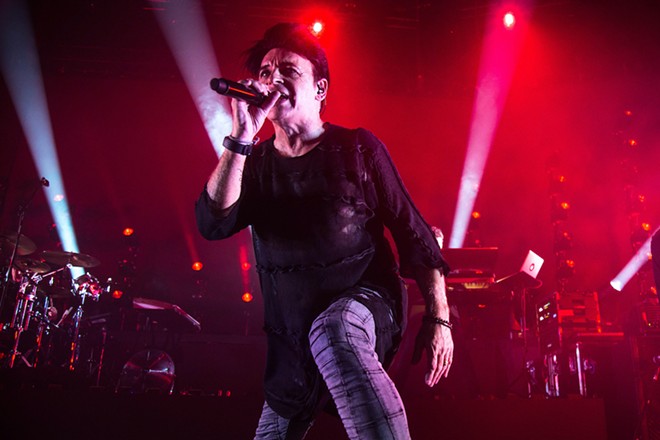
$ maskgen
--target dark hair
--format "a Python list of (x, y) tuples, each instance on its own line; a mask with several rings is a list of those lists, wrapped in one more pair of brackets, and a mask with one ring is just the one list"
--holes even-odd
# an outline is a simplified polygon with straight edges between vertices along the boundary
[(295, 53), (305, 58), (311, 62), (314, 68), (314, 80), (317, 81), (323, 78), (330, 82), (328, 63), (325, 51), (317, 39), (306, 26), (296, 23), (280, 23), (266, 30), (262, 39), (258, 41), (250, 48), (246, 52), (246, 57), (245, 66), (250, 73), (256, 77), (258, 75), (264, 56), (271, 50), (275, 48), (285, 49)]

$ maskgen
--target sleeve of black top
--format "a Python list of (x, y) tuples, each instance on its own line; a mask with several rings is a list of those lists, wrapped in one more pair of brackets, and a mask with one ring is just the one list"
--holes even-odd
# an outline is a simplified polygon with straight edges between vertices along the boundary
[(398, 251), (401, 275), (405, 277), (413, 277), (414, 268), (420, 267), (440, 269), (445, 275), (449, 272), (449, 267), (442, 255), (434, 235), (430, 227), (423, 218), (413, 202), (384, 144), (370, 132), (366, 130), (359, 130), (358, 140), (372, 156), (372, 178), (378, 194), (378, 213), (382, 215), (385, 226), (390, 230)]
[(217, 240), (226, 238), (236, 233), (245, 227), (239, 221), (239, 201), (229, 208), (222, 210), (215, 206), (214, 202), (207, 193), (205, 186), (196, 203), (195, 210), (197, 225), (198, 229), (203, 237), (209, 240)]

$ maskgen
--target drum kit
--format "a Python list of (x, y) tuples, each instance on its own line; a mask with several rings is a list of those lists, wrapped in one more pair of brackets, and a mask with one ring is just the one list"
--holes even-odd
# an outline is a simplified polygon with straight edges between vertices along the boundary
[[(107, 299), (111, 290), (116, 286), (110, 278), (102, 282), (88, 271), (101, 263), (97, 258), (83, 253), (45, 250), (39, 252), (34, 242), (20, 232), (20, 226), (17, 233), (0, 233), (0, 266), (3, 266), (2, 289), (0, 300), (0, 369), (52, 367), (73, 372), (87, 379), (93, 379), (93, 385), (100, 386), (106, 345), (112, 324), (107, 318), (112, 314), (89, 313), (104, 309), (108, 304), (101, 301), (102, 296)], [(114, 391), (136, 393), (157, 390), (171, 395), (174, 388), (174, 363), (167, 353), (160, 349), (148, 348), (130, 357), (122, 369)], [(120, 328), (128, 315), (128, 328), (135, 323), (135, 330), (155, 341), (156, 324), (164, 323), (164, 331), (171, 332), (194, 330), (201, 331), (201, 324), (177, 305), (146, 298), (133, 298), (130, 309), (122, 309)], [(75, 267), (84, 269), (84, 274), (73, 278), (71, 269)], [(104, 369), (105, 378), (110, 377)], [(111, 355), (109, 365), (113, 365)]]
[[(88, 272), (72, 280), (69, 268), (77, 267), (87, 269), (98, 266), (101, 262), (95, 257), (77, 252), (49, 251), (38, 252), (34, 242), (24, 235), (13, 233), (1, 233), (0, 238), (0, 249), (4, 257), (7, 253), (11, 254), (3, 281), (0, 313), (6, 301), (8, 310), (15, 290), (15, 297), (11, 318), (1, 326), (5, 342), (0, 365), (7, 368), (16, 368), (22, 361), (27, 367), (34, 368), (40, 365), (57, 365), (73, 371), (78, 368), (84, 307), (86, 301), (99, 301), (101, 294), (109, 289), (109, 285), (101, 282)], [(55, 302), (61, 302), (67, 307), (60, 317)], [(53, 353), (63, 347), (64, 355), (56, 359)], [(102, 358), (97, 365), (100, 373)], [(53, 348), (54, 343), (62, 346)], [(9, 318), (9, 312), (4, 317)]]

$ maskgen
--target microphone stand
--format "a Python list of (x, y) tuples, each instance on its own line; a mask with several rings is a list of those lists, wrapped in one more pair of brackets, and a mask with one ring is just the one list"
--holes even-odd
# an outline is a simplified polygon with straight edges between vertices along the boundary
[(36, 186), (24, 204), (18, 206), (18, 224), (16, 232), (16, 241), (14, 245), (6, 272), (4, 276), (4, 281), (1, 295), (0, 296), (0, 317), (2, 312), (11, 276), (11, 270), (14, 264), (20, 242), (22, 231), (22, 227), (26, 212), (29, 205), (39, 189), (43, 184), (43, 179), (38, 187)]

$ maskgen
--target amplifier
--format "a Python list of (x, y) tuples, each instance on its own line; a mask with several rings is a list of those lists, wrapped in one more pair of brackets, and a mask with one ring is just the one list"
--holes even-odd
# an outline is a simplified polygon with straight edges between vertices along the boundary
[(543, 354), (556, 353), (566, 344), (575, 342), (576, 335), (586, 333), (598, 333), (602, 331), (598, 297), (596, 292), (576, 292), (564, 293), (554, 292), (537, 303), (537, 320), (539, 335), (540, 347)]

